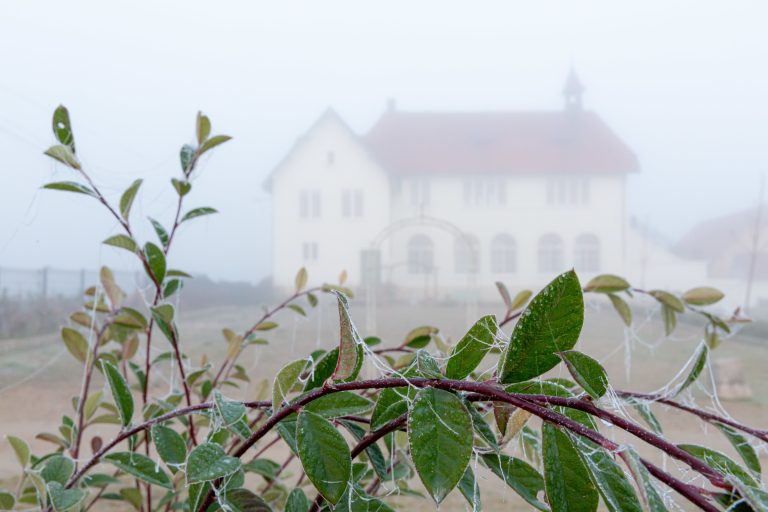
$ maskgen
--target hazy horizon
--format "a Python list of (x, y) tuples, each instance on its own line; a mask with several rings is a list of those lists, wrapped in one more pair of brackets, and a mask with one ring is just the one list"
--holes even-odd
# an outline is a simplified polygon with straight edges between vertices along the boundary
[(169, 219), (174, 197), (167, 180), (178, 171), (178, 148), (191, 139), (195, 113), (201, 109), (211, 117), (214, 131), (235, 137), (204, 164), (188, 204), (215, 207), (221, 214), (189, 224), (174, 251), (176, 266), (222, 279), (256, 281), (270, 273), (270, 195), (261, 187), (266, 176), (324, 110), (331, 106), (359, 133), (365, 133), (383, 112), (389, 97), (403, 110), (556, 110), (562, 108), (561, 88), (572, 65), (586, 86), (585, 107), (598, 113), (639, 158), (641, 171), (629, 180), (630, 214), (674, 240), (700, 221), (755, 205), (760, 177), (766, 170), (764, 143), (768, 113), (768, 75), (762, 65), (768, 46), (763, 25), (768, 5), (756, 2), (646, 2), (641, 5), (611, 2), (486, 2), (478, 6), (455, 2), (391, 2), (375, 5), (339, 1), (280, 4), (261, 2), (98, 2), (8, 1), (0, 5), (0, 148), (3, 158), (0, 204), (0, 267), (94, 268), (102, 264), (132, 269), (130, 257), (98, 244), (116, 229), (92, 199), (38, 190), (45, 182), (70, 177), (41, 154), (51, 144), (50, 117), (57, 104), (66, 104), (72, 115), (79, 153), (94, 179), (115, 197), (137, 176), (146, 180), (135, 214)]

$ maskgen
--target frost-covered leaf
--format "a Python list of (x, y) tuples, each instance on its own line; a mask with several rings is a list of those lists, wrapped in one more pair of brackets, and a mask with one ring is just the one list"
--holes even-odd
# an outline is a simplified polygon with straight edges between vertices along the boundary
[(329, 378), (330, 378), (337, 366), (339, 355), (339, 350), (337, 346), (323, 355), (320, 359), (310, 366), (310, 374), (305, 385), (304, 390), (305, 392), (320, 386)]
[(15, 496), (10, 492), (0, 489), (0, 510), (14, 510), (15, 505), (16, 503)]
[(272, 512), (271, 507), (259, 496), (247, 489), (241, 488), (228, 490), (222, 498), (218, 498), (225, 503), (227, 508), (223, 509), (231, 512)]
[(453, 349), (447, 363), (445, 374), (447, 378), (459, 380), (464, 379), (473, 372), (494, 344), (498, 328), (494, 315), (487, 315), (476, 322)]
[(628, 466), (637, 484), (637, 487), (649, 512), (668, 512), (663, 499), (656, 488), (655, 483), (647, 468), (643, 465), (639, 455), (631, 448), (626, 448)]
[(334, 292), (337, 298), (340, 323), (340, 330), (339, 353), (336, 367), (332, 376), (332, 379), (337, 382), (342, 382), (354, 380), (359, 373), (363, 363), (363, 342), (349, 314), (347, 300), (345, 296), (338, 292)]
[(109, 386), (123, 426), (129, 425), (132, 419), (134, 408), (134, 403), (130, 388), (123, 377), (115, 366), (106, 360), (101, 361), (103, 372), (107, 380)]
[(321, 495), (334, 506), (339, 502), (351, 478), (351, 456), (349, 448), (344, 438), (329, 421), (318, 415), (311, 412), (303, 411), (298, 414), (296, 430), (296, 438), (298, 454), (306, 475)]
[(366, 398), (356, 393), (349, 391), (343, 391), (323, 396), (311, 402), (304, 407), (304, 410), (312, 412), (325, 417), (337, 417), (353, 415), (364, 413), (373, 408), (373, 402)]
[(688, 290), (682, 296), (683, 301), (689, 304), (699, 306), (711, 305), (718, 302), (723, 299), (724, 295), (720, 290), (710, 287), (699, 287)]
[(127, 250), (135, 254), (138, 250), (138, 244), (130, 237), (126, 235), (122, 234), (118, 234), (108, 238), (102, 242), (103, 244)]
[(585, 292), (605, 293), (615, 293), (627, 290), (630, 288), (630, 284), (623, 278), (619, 276), (608, 274), (604, 274), (595, 277), (588, 282), (584, 289)]
[(120, 213), (124, 220), (128, 221), (131, 209), (138, 191), (143, 181), (142, 179), (137, 179), (127, 188), (121, 197), (120, 202)]
[(583, 297), (578, 277), (572, 270), (559, 276), (536, 295), (522, 315), (516, 325), (508, 346), (499, 361), (498, 376), (501, 383), (520, 382), (540, 375), (557, 365), (560, 360), (554, 353), (572, 349), (579, 337), (583, 323), (584, 311)]
[(696, 381), (705, 367), (706, 366), (709, 350), (706, 344), (701, 344), (690, 371), (683, 382), (678, 386), (672, 395), (678, 395)]
[(74, 154), (75, 150), (74, 137), (69, 113), (67, 108), (63, 105), (59, 105), (54, 112), (52, 119), (52, 126), (53, 132), (56, 138), (61, 144), (69, 147)]
[(297, 273), (295, 277), (295, 289), (296, 293), (300, 292), (306, 287), (308, 279), (308, 273), (305, 267), (302, 267)]
[(464, 474), (472, 453), (473, 439), (472, 420), (461, 400), (455, 395), (447, 391), (433, 388), (423, 388), (417, 394), (412, 405), (408, 422), (408, 437), (414, 465), (425, 487), (435, 502), (439, 504), (458, 483)]
[(491, 453), (482, 455), (484, 463), (490, 468), (493, 473), (501, 479), (527, 502), (536, 509), (543, 511), (548, 511), (549, 507), (537, 498), (538, 494), (545, 489), (544, 479), (538, 471), (525, 461), (517, 458), (502, 454)]
[(219, 145), (231, 140), (231, 137), (226, 135), (216, 135), (206, 140), (200, 147), (200, 155)]
[[(52, 146), (45, 151), (44, 154), (73, 169), (80, 170), (81, 166), (71, 147), (61, 144)], [(89, 190), (88, 194), (95, 196), (94, 192)], [(46, 185), (44, 188), (57, 188)], [(65, 188), (60, 188), (60, 190), (69, 190)], [(59, 184), (50, 184), (54, 186)], [(70, 182), (61, 182), (64, 183), (72, 183)]]
[(460, 492), (464, 497), (468, 503), (470, 508), (473, 512), (482, 512), (482, 503), (479, 485), (477, 482), (472, 468), (469, 465), (466, 469), (464, 474), (458, 484), (458, 488)]
[(594, 399), (598, 399), (606, 393), (608, 385), (608, 379), (605, 371), (599, 362), (587, 355), (575, 350), (571, 350), (558, 353), (576, 382)]
[(150, 242), (147, 242), (144, 247), (144, 254), (152, 276), (153, 276), (156, 283), (161, 284), (165, 278), (166, 270), (166, 260), (165, 255), (161, 249), (156, 245)]
[(285, 506), (285, 512), (308, 512), (310, 505), (310, 503), (303, 490), (299, 488), (294, 488), (289, 494)]
[(69, 457), (62, 455), (55, 455), (47, 460), (41, 471), (40, 475), (46, 483), (56, 482), (60, 484), (65, 485), (74, 472), (75, 468), (74, 461)]
[(89, 348), (88, 343), (80, 332), (72, 328), (64, 327), (61, 331), (61, 337), (68, 351), (79, 361), (84, 363), (88, 356)]
[(88, 491), (79, 488), (67, 489), (59, 482), (49, 482), (46, 486), (51, 505), (56, 512), (62, 512), (75, 510), (84, 502), (88, 495)]
[(180, 222), (184, 222), (195, 218), (207, 215), (218, 213), (216, 209), (209, 207), (199, 207), (189, 211), (181, 218)]
[(207, 442), (199, 445), (192, 450), (187, 457), (186, 466), (186, 479), (188, 484), (211, 481), (227, 476), (239, 470), (241, 466), (240, 459), (227, 455), (223, 448), (218, 444)]
[(604, 503), (611, 512), (644, 512), (633, 486), (630, 483), (621, 467), (602, 449), (591, 443), (577, 439), (576, 444), (583, 461), (589, 471), (593, 481), (603, 499)]
[(678, 313), (683, 313), (685, 309), (683, 302), (679, 298), (672, 294), (668, 292), (661, 290), (653, 290), (648, 293), (652, 296), (660, 303), (670, 308), (674, 311)]
[(141, 480), (150, 484), (170, 489), (174, 488), (169, 476), (159, 467), (157, 462), (147, 456), (134, 452), (116, 452), (104, 456), (103, 461), (113, 465), (122, 471)]
[(599, 494), (592, 481), (590, 475), (569, 435), (553, 425), (545, 423), (542, 429), (542, 449), (546, 495), (553, 512), (593, 512), (597, 510), (599, 499)]
[(9, 435), (5, 437), (11, 446), (22, 468), (26, 468), (30, 461), (30, 447), (26, 441), (18, 437)]
[(276, 374), (273, 384), (272, 395), (272, 406), (274, 410), (279, 409), (284, 401), (286, 396), (298, 381), (302, 372), (307, 365), (307, 359), (300, 359), (287, 364)]
[(718, 451), (705, 447), (693, 444), (679, 444), (678, 447), (702, 461), (711, 467), (725, 475), (731, 475), (737, 478), (746, 485), (752, 487), (758, 487), (756, 480), (752, 474), (726, 455)]
[(158, 454), (165, 463), (173, 467), (176, 467), (184, 463), (187, 456), (186, 443), (183, 437), (177, 432), (171, 428), (163, 425), (154, 425), (151, 430), (151, 436)]
[(752, 471), (758, 475), (761, 473), (761, 464), (754, 448), (745, 437), (732, 427), (721, 423), (714, 423), (728, 439), (739, 454), (747, 467)]
[(608, 294), (610, 300), (614, 308), (617, 312), (626, 326), (631, 326), (632, 320), (632, 312), (630, 307), (626, 301), (617, 295), (613, 294)]

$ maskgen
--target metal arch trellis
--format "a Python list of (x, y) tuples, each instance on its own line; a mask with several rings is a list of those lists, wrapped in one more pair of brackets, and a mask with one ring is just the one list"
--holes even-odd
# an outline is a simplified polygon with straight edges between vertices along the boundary
[[(380, 231), (376, 235), (371, 241), (369, 248), (380, 253), (381, 245), (394, 234), (410, 227), (422, 227), (435, 228), (453, 235), (454, 239), (462, 241), (469, 250), (470, 254), (477, 258), (477, 253), (472, 251), (473, 247), (470, 235), (451, 222), (444, 219), (429, 216), (422, 213), (418, 216), (401, 219), (391, 223)], [(365, 287), (366, 305), (366, 327), (369, 333), (376, 332), (377, 291), (378, 279), (370, 279)], [(479, 261), (475, 261), (475, 272), (467, 272), (467, 281), (468, 289), (472, 289), (476, 283), (477, 268), (479, 267)], [(467, 303), (467, 316), (476, 317), (477, 303), (477, 298), (473, 296)], [(379, 259), (377, 271), (384, 267)]]

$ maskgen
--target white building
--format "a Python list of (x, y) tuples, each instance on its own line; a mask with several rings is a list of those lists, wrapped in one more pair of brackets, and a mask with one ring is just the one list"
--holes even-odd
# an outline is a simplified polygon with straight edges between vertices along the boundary
[(297, 142), (264, 184), (273, 196), (273, 284), (278, 288), (292, 288), (296, 270), (304, 265), (313, 277), (332, 281), (342, 268), (349, 272), (349, 286), (367, 288), (373, 283), (380, 294), (386, 290), (424, 297), (468, 296), (475, 290), (494, 290), (493, 282), (502, 280), (514, 288), (539, 285), (573, 265), (586, 278), (598, 272), (621, 273), (625, 271), (627, 227), (626, 176), (639, 170), (635, 155), (597, 114), (582, 107), (583, 87), (572, 72), (563, 91), (565, 102), (563, 110), (520, 112), (402, 112), (391, 103), (367, 134), (355, 134), (332, 109), (323, 114)]

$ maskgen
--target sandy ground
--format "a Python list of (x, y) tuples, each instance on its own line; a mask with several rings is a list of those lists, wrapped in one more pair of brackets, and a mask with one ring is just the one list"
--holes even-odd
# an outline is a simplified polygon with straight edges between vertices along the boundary
[[(27, 439), (38, 454), (48, 447), (34, 438), (36, 432), (55, 431), (61, 415), (72, 414), (71, 398), (79, 391), (81, 379), (79, 364), (67, 353), (56, 334), (27, 339), (0, 340), (0, 436), (15, 435)], [(604, 364), (615, 388), (651, 391), (667, 383), (688, 360), (700, 338), (700, 326), (682, 325), (671, 339), (663, 339), (658, 322), (639, 311), (636, 331), (627, 334), (613, 312), (600, 303), (589, 307), (580, 349), (600, 359)], [(253, 382), (271, 378), (280, 366), (319, 347), (328, 348), (334, 346), (338, 319), (334, 305), (327, 302), (306, 320), (286, 311), (280, 318), (281, 328), (266, 333), (271, 345), (250, 347), (242, 359)], [(735, 357), (742, 362), (746, 379), (755, 394), (750, 400), (722, 402), (730, 415), (751, 425), (765, 427), (768, 423), (768, 342), (745, 335), (735, 335), (714, 352), (714, 358)], [(425, 324), (438, 325), (446, 337), (457, 340), (474, 319), (485, 313), (500, 313), (492, 306), (469, 310), (465, 307), (405, 305), (383, 308), (377, 317), (378, 335), (390, 346), (398, 344), (412, 327)], [(205, 351), (214, 359), (224, 353), (226, 345), (220, 332), (224, 326), (242, 331), (260, 312), (242, 307), (182, 314), (180, 325), (186, 353), (196, 361)], [(659, 407), (655, 411), (662, 421), (665, 436), (672, 441), (708, 444), (733, 455), (733, 451), (720, 433), (693, 420), (687, 415)], [(481, 471), (479, 475), (486, 510), (527, 510), (518, 497), (491, 475)], [(0, 486), (12, 488), (19, 469), (7, 443), (0, 442)], [(458, 492), (453, 492), (440, 508), (444, 511), (465, 510), (466, 504)], [(645, 453), (649, 453), (639, 440), (629, 438), (609, 427), (603, 427), (604, 433), (620, 441), (628, 441)], [(251, 386), (226, 392), (232, 399), (252, 398), (256, 390)], [(430, 505), (399, 498), (396, 503), (404, 510), (431, 509)], [(363, 306), (353, 306), (353, 314), (363, 334), (367, 336)], [(702, 390), (695, 390), (692, 395), (702, 406), (712, 402)], [(94, 426), (91, 434), (109, 438), (115, 430)], [(265, 455), (282, 461), (286, 449), (277, 447)], [(160, 337), (156, 337), (157, 353), (168, 350), (170, 346)], [(169, 389), (170, 383), (160, 380), (155, 389), (160, 395)], [(97, 378), (94, 385), (97, 390), (104, 384)], [(107, 509), (106, 504), (90, 510)], [(674, 471), (674, 464), (668, 461), (668, 467)], [(763, 450), (763, 465), (768, 464)]]

